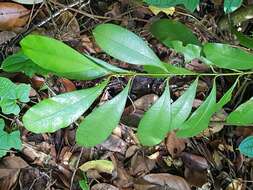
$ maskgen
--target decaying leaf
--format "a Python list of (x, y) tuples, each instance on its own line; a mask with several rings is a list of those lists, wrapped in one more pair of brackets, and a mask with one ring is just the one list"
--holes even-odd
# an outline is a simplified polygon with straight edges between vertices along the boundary
[(99, 183), (101, 184), (97, 184), (93, 186), (92, 186), (91, 190), (120, 190), (114, 186), (113, 186), (109, 184), (103, 183)]
[(187, 182), (181, 177), (165, 173), (160, 173), (156, 174), (150, 174), (143, 177), (144, 178), (137, 179), (134, 185), (134, 189), (137, 190), (159, 190), (163, 189), (176, 190), (189, 190), (191, 189)]
[(187, 140), (188, 139), (177, 138), (175, 132), (171, 131), (173, 132), (170, 132), (167, 136), (166, 143), (166, 147), (171, 156), (174, 157), (180, 155), (181, 152), (182, 154), (182, 151), (186, 148)]
[(18, 27), (20, 27), (24, 26), (27, 22), (29, 18), (30, 10), (27, 9), (23, 6), (19, 4), (6, 2), (0, 2), (0, 30), (12, 30)]
[(89, 161), (80, 166), (80, 169), (85, 172), (89, 170), (97, 170), (99, 172), (112, 174), (113, 170), (114, 170), (114, 166), (112, 162), (107, 160), (92, 160), (94, 161)]

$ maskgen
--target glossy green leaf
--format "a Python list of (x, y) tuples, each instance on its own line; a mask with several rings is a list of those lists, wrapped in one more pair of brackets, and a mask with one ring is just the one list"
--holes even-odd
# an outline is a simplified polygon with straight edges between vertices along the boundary
[(50, 72), (46, 70), (37, 65), (31, 60), (21, 52), (19, 52), (8, 57), (4, 60), (1, 66), (2, 69), (6, 72), (21, 72), (25, 74), (30, 77), (31, 77), (35, 74), (45, 75), (49, 73)]
[(171, 44), (172, 47), (175, 51), (183, 54), (186, 62), (189, 62), (193, 60), (193, 59), (197, 59), (201, 58), (201, 54), (202, 48), (199, 46), (191, 44), (187, 44), (186, 46), (183, 46), (183, 43), (180, 41), (172, 41)]
[(97, 44), (107, 53), (112, 56), (120, 60), (131, 64), (142, 65), (149, 65), (157, 67), (164, 69), (162, 63), (161, 65), (159, 58), (155, 54), (143, 40), (135, 34), (131, 32), (126, 29), (114, 24), (101, 24), (96, 27), (93, 31), (94, 36)]
[(253, 38), (250, 37), (245, 35), (241, 32), (239, 32), (235, 29), (232, 29), (233, 32), (236, 36), (239, 41), (240, 45), (244, 46), (248, 48), (253, 49)]
[(230, 13), (234, 11), (239, 8), (242, 4), (243, 0), (224, 0), (224, 12), (226, 13)]
[(122, 114), (124, 110), (125, 104), (127, 99), (130, 86), (130, 82), (129, 82), (125, 89), (119, 94), (111, 100), (105, 103), (101, 106), (95, 109), (92, 113), (88, 115), (80, 125), (77, 130), (76, 136), (76, 140), (79, 145), (86, 147), (92, 147), (101, 143), (107, 139), (110, 135), (112, 132), (114, 128), (116, 128), (120, 120)]
[(190, 114), (192, 109), (193, 102), (195, 98), (198, 81), (198, 79), (196, 79), (194, 83), (188, 88), (186, 92), (175, 101), (172, 105), (172, 119), (173, 117), (170, 127), (170, 129), (177, 129), (181, 128), (182, 123), (183, 124)]
[(4, 128), (5, 124), (3, 119), (0, 119), (0, 157), (1, 157), (5, 156), (8, 151), (12, 148), (19, 150), (22, 148), (22, 143), (20, 139), (20, 133), (19, 131), (15, 131), (11, 133), (10, 134), (4, 131)]
[(87, 54), (84, 55), (93, 61), (93, 62), (106, 69), (107, 70), (108, 70), (114, 73), (131, 73), (130, 71), (123, 69), (120, 68), (110, 64), (102, 60), (91, 56)]
[(171, 100), (170, 95), (169, 86), (168, 83), (162, 95), (154, 104), (144, 115), (140, 122), (137, 131), (138, 140), (139, 139), (141, 144), (147, 146), (152, 146), (160, 143), (166, 136), (170, 128), (170, 124), (172, 119), (171, 114)]
[(239, 148), (240, 152), (246, 156), (251, 157), (252, 159), (253, 155), (253, 136), (250, 136), (246, 138), (240, 143)]
[(251, 54), (238, 48), (235, 48), (231, 46), (226, 44), (214, 43), (208, 43), (204, 45), (204, 52), (208, 60), (212, 61), (213, 64), (221, 68), (232, 69), (245, 70), (252, 69), (253, 67), (253, 54)]
[(81, 90), (76, 91), (59, 95), (42, 101), (31, 108), (27, 111), (23, 117), (23, 122), (26, 129), (35, 133), (44, 133), (48, 132), (51, 133), (66, 127), (79, 118), (91, 105), (102, 92), (106, 85), (108, 81), (106, 81), (92, 88)]
[(143, 0), (150, 5), (151, 5), (163, 8), (170, 7), (178, 5), (182, 5), (181, 4), (185, 6), (185, 8), (193, 12), (197, 7), (199, 3), (199, 0)]
[(177, 21), (168, 19), (160, 19), (152, 24), (150, 30), (153, 35), (159, 40), (166, 45), (166, 46), (171, 47), (172, 44), (170, 43), (173, 41), (179, 41), (183, 42), (183, 45), (192, 44), (197, 45), (201, 45), (201, 44), (197, 38), (190, 29), (183, 24)]
[(18, 115), (19, 111), (20, 113), (20, 108), (17, 103), (19, 102), (23, 102), (24, 103), (29, 102), (30, 85), (22, 84), (17, 85), (13, 83), (9, 79), (1, 77), (0, 78), (0, 106), (2, 110), (3, 113), (8, 114), (13, 114)]
[(214, 85), (210, 94), (207, 98), (200, 106), (190, 117), (186, 122), (182, 124), (181, 129), (181, 130), (176, 133), (178, 137), (192, 137), (198, 134), (208, 127), (209, 122), (211, 117), (214, 113), (216, 110), (216, 86), (214, 82)]
[(239, 106), (236, 110), (229, 114), (229, 116), (227, 118), (227, 122), (228, 124), (237, 125), (249, 125), (253, 124), (253, 98), (251, 98), (251, 99), (244, 103)]
[[(161, 68), (148, 65), (144, 65), (144, 69), (147, 73), (154, 74), (166, 74), (170, 73), (168, 74), (183, 75), (190, 75), (195, 73), (191, 71), (181, 67), (177, 67), (169, 63), (161, 62), (166, 70), (161, 69)], [(166, 75), (164, 75), (164, 78), (168, 76)], [(161, 77), (160, 75), (159, 77)]]
[(223, 96), (218, 102), (216, 106), (216, 111), (214, 112), (217, 112), (221, 110), (224, 105), (225, 105), (231, 100), (233, 91), (237, 84), (239, 77), (234, 84), (232, 86)]
[(27, 35), (20, 43), (23, 51), (25, 55), (29, 58), (36, 64), (44, 69), (48, 70), (58, 75), (58, 76), (62, 76), (70, 79), (87, 80), (101, 77), (109, 74), (110, 72), (101, 67), (94, 63), (92, 61), (73, 49), (62, 42), (48, 37), (36, 35)]

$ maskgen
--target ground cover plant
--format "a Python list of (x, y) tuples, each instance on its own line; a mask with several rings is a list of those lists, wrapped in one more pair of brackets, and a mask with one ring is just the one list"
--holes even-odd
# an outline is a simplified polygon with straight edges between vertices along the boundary
[[(216, 40), (200, 39), (197, 31), (177, 19), (169, 17), (165, 14), (159, 13), (154, 20), (149, 21), (145, 29), (159, 47), (158, 51), (144, 38), (119, 24), (117, 17), (104, 23), (94, 24), (88, 37), (84, 37), (82, 45), (86, 50), (77, 50), (65, 42), (39, 32), (33, 33), (28, 30), (17, 38), (13, 38), (3, 46), (6, 53), (9, 43), (19, 45), (18, 50), (4, 58), (1, 65), (0, 87), (1, 127), (0, 155), (6, 163), (17, 162), (20, 168), (15, 174), (25, 175), (20, 170), (27, 168), (27, 163), (14, 156), (16, 151), (24, 159), (28, 158), (44, 168), (57, 168), (53, 175), (60, 176), (56, 183), (71, 189), (87, 189), (91, 188), (124, 189), (142, 189), (141, 183), (147, 184), (144, 188), (149, 190), (149, 186), (160, 188), (188, 189), (198, 187), (213, 189), (242, 189), (250, 186), (242, 159), (253, 157), (252, 148), (253, 140), (249, 126), (253, 124), (251, 82), (253, 70), (252, 38), (241, 32), (236, 24), (239, 16), (234, 14), (242, 14), (242, 1), (224, 1), (220, 6), (224, 10), (223, 25), (227, 22), (227, 41), (215, 36), (208, 30), (207, 34)], [(163, 11), (177, 5), (181, 5), (191, 12), (202, 6), (200, 1), (145, 1), (125, 3), (134, 7), (155, 6)], [(233, 143), (236, 147), (219, 141), (219, 133), (227, 130), (231, 134), (231, 130), (245, 130), (240, 137), (239, 142)], [(144, 92), (143, 82), (160, 88), (152, 91), (160, 95), (148, 93), (151, 99), (141, 99), (139, 94)], [(162, 52), (171, 51), (183, 60), (183, 64), (175, 64), (163, 58)], [(107, 19), (115, 17), (93, 15), (79, 10), (78, 14), (83, 14), (93, 19)], [(38, 185), (39, 189), (46, 186), (52, 189), (55, 184), (44, 175), (43, 180), (46, 185)], [(117, 172), (116, 180), (111, 185), (103, 174), (112, 175)], [(16, 178), (6, 183), (1, 182), (6, 189), (17, 185)], [(185, 86), (179, 91), (174, 91), (173, 86), (181, 81)], [(191, 169), (197, 173), (188, 181), (179, 176), (189, 177)], [(130, 158), (130, 175), (123, 167)], [(73, 147), (79, 148), (79, 157), (70, 149), (68, 143)], [(215, 175), (219, 178), (219, 185), (209, 182)], [(230, 153), (236, 156), (230, 163), (225, 155)], [(99, 148), (108, 150), (104, 156), (99, 156)], [(88, 172), (95, 170), (104, 177), (94, 176)], [(73, 24), (73, 15), (69, 12), (71, 18), (65, 17), (61, 20), (71, 19), (67, 22)], [(196, 180), (198, 175), (204, 176), (200, 185)], [(186, 11), (183, 16), (197, 19)], [(32, 189), (35, 182), (25, 181), (20, 183), (30, 183)], [(65, 6), (59, 2), (50, 2), (58, 6)], [(136, 84), (140, 89), (135, 98)], [(90, 154), (90, 158), (83, 158), (84, 153)], [(101, 179), (101, 183), (95, 183), (94, 178)], [(67, 38), (74, 39), (75, 25), (74, 32)], [(35, 144), (26, 143), (35, 138)], [(180, 160), (184, 164), (178, 165), (175, 160)], [(224, 185), (222, 181), (228, 178), (229, 182)], [(2, 27), (6, 30), (10, 28), (2, 23)], [(78, 2), (73, 2), (69, 7), (76, 6)], [(136, 22), (145, 22), (137, 17)], [(96, 149), (94, 155), (88, 152)], [(2, 4), (5, 12), (7, 4)], [(53, 25), (57, 25), (59, 20), (55, 20)], [(110, 14), (115, 14), (115, 7)], [(173, 15), (178, 12), (173, 9)], [(200, 96), (201, 102), (196, 101)], [(206, 140), (211, 141), (207, 146)], [(78, 167), (83, 173), (79, 174)], [(115, 152), (121, 156), (114, 156)], [(195, 147), (197, 152), (192, 153)], [(180, 7), (178, 13), (182, 14)], [(207, 89), (202, 88), (203, 83)], [(241, 171), (236, 175), (235, 171)], [(226, 172), (231, 169), (232, 173)], [(66, 171), (71, 169), (72, 173)], [(95, 52), (99, 51), (100, 56)], [(200, 22), (200, 27), (204, 27)]]

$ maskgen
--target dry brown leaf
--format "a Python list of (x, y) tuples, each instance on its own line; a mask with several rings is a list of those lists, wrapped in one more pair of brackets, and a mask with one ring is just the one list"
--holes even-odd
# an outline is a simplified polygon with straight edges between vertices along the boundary
[(206, 183), (208, 182), (207, 171), (203, 170), (205, 171), (199, 171), (190, 169), (186, 167), (184, 172), (185, 178), (189, 184), (190, 184), (197, 187), (201, 187)]
[(172, 131), (173, 132), (171, 132), (167, 135), (166, 142), (166, 147), (171, 156), (174, 158), (181, 154), (184, 150), (186, 146), (187, 142), (187, 139), (178, 138), (176, 137), (176, 133)]
[(135, 180), (134, 189), (137, 190), (163, 190), (167, 189), (172, 190), (190, 190), (190, 187), (184, 178), (177, 176), (165, 173), (161, 173), (159, 174), (151, 174), (147, 175), (142, 178)]
[(13, 156), (9, 156), (4, 158), (3, 158), (0, 163), (0, 189), (7, 190), (14, 188), (14, 186), (17, 181), (20, 171), (20, 169), (28, 167), (28, 165), (24, 160), (19, 157)]
[(109, 184), (103, 183), (99, 183), (101, 184), (97, 184), (93, 186), (92, 186), (91, 190), (120, 190), (114, 186), (113, 186)]
[(60, 78), (62, 79), (58, 79), (58, 81), (62, 86), (60, 88), (60, 92), (68, 92), (75, 91), (76, 89), (76, 88), (73, 82), (65, 78)]
[(132, 157), (131, 162), (131, 167), (130, 169), (131, 175), (138, 176), (145, 174), (149, 172), (155, 167), (156, 161), (143, 156), (141, 153), (138, 152)]
[(182, 152), (180, 156), (185, 165), (190, 169), (198, 171), (202, 171), (208, 169), (209, 166), (207, 161), (204, 157), (200, 156), (185, 152)]
[(16, 33), (15, 33), (11, 31), (4, 31), (0, 32), (0, 45), (8, 41), (16, 36)]
[(14, 30), (15, 28), (22, 27), (26, 24), (29, 18), (30, 10), (27, 9), (23, 6), (19, 4), (13, 3), (4, 2), (0, 2), (0, 30)]
[(122, 154), (123, 155), (125, 154), (127, 147), (127, 146), (126, 142), (122, 140), (122, 139), (115, 135), (111, 135), (106, 141), (101, 144), (101, 146), (108, 150), (112, 152), (118, 152)]

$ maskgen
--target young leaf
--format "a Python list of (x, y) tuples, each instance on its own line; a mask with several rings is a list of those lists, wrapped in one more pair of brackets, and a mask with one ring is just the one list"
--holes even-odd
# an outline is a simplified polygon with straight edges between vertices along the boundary
[(48, 132), (51, 133), (57, 131), (58, 129), (65, 128), (80, 117), (91, 105), (102, 92), (107, 84), (108, 80), (99, 85), (92, 88), (81, 90), (76, 91), (59, 95), (42, 101), (31, 108), (27, 111), (23, 117), (23, 122), (26, 129), (35, 133), (44, 133)]
[(112, 132), (114, 128), (116, 128), (119, 122), (125, 106), (126, 101), (128, 96), (128, 92), (130, 87), (130, 81), (123, 91), (111, 100), (107, 102), (93, 111), (92, 113), (88, 115), (80, 125), (77, 130), (76, 136), (76, 140), (79, 145), (86, 147), (92, 147), (101, 143), (107, 139), (110, 135)]
[(179, 22), (174, 20), (164, 19), (160, 19), (152, 24), (150, 30), (153, 35), (159, 40), (166, 45), (166, 46), (171, 47), (172, 44), (170, 43), (173, 41), (179, 41), (183, 42), (183, 45), (191, 44), (198, 45), (200, 46), (201, 44), (197, 38), (190, 29), (183, 24)]
[(18, 115), (18, 114), (20, 111), (20, 109), (18, 105), (17, 106), (17, 101), (23, 102), (24, 103), (29, 102), (30, 85), (22, 84), (17, 85), (13, 83), (9, 79), (1, 77), (0, 78), (0, 107), (2, 108), (2, 112), (6, 114), (13, 114)]
[(60, 41), (48, 37), (36, 35), (27, 35), (20, 43), (23, 51), (25, 55), (29, 58), (36, 64), (44, 69), (48, 70), (56, 74), (70, 79), (85, 80), (93, 79), (101, 77), (109, 74), (110, 72), (101, 67), (94, 63), (92, 61), (73, 49)]
[(31, 77), (36, 73), (36, 74), (45, 75), (49, 73), (50, 72), (46, 70), (37, 65), (31, 60), (21, 52), (19, 52), (8, 57), (4, 60), (1, 66), (4, 71), (9, 72), (22, 72), (28, 76)]
[(181, 129), (181, 130), (176, 133), (178, 137), (192, 137), (198, 134), (205, 129), (208, 128), (208, 125), (211, 117), (216, 110), (216, 86), (214, 82), (214, 85), (210, 94), (207, 98), (200, 106), (191, 116), (186, 122), (182, 124)]
[(97, 43), (105, 52), (114, 57), (120, 60), (131, 64), (142, 65), (149, 65), (157, 67), (164, 69), (159, 59), (155, 54), (143, 40), (135, 34), (117, 25), (111, 24), (102, 24), (93, 29), (93, 34)]
[(169, 7), (170, 7), (182, 4), (184, 5), (186, 9), (190, 10), (192, 12), (196, 9), (199, 3), (199, 0), (143, 0), (150, 5), (151, 5), (164, 8)]
[(250, 136), (246, 138), (240, 143), (239, 148), (240, 152), (245, 155), (249, 157), (253, 157), (253, 136)]
[(252, 69), (253, 67), (253, 54), (251, 54), (238, 48), (231, 47), (230, 45), (217, 43), (208, 43), (204, 45), (204, 52), (208, 60), (212, 61), (213, 64), (221, 68), (232, 69), (245, 70)]
[(253, 116), (252, 118), (253, 110), (253, 98), (251, 98), (251, 99), (244, 103), (239, 106), (236, 110), (231, 113), (230, 114), (227, 118), (227, 123), (233, 125), (249, 125), (253, 124)]
[(244, 0), (224, 0), (224, 12), (226, 13), (230, 13), (234, 11), (240, 7), (243, 1)]
[(171, 101), (169, 88), (169, 84), (168, 83), (161, 97), (155, 103), (144, 115), (139, 124), (137, 131), (137, 135), (142, 145), (148, 146), (152, 146), (160, 143), (165, 137), (169, 130), (170, 124), (172, 119), (171, 114)]
[(194, 83), (187, 89), (187, 91), (172, 104), (172, 121), (170, 125), (170, 129), (176, 129), (181, 128), (181, 126), (185, 121), (188, 117), (191, 112), (192, 106), (196, 93), (197, 86), (198, 82), (198, 79), (196, 79)]
[(15, 131), (11, 133), (10, 134), (4, 131), (4, 128), (5, 124), (3, 119), (0, 119), (0, 157), (1, 157), (5, 156), (8, 151), (12, 148), (19, 150), (22, 148), (22, 143), (20, 139), (20, 133), (19, 131)]

